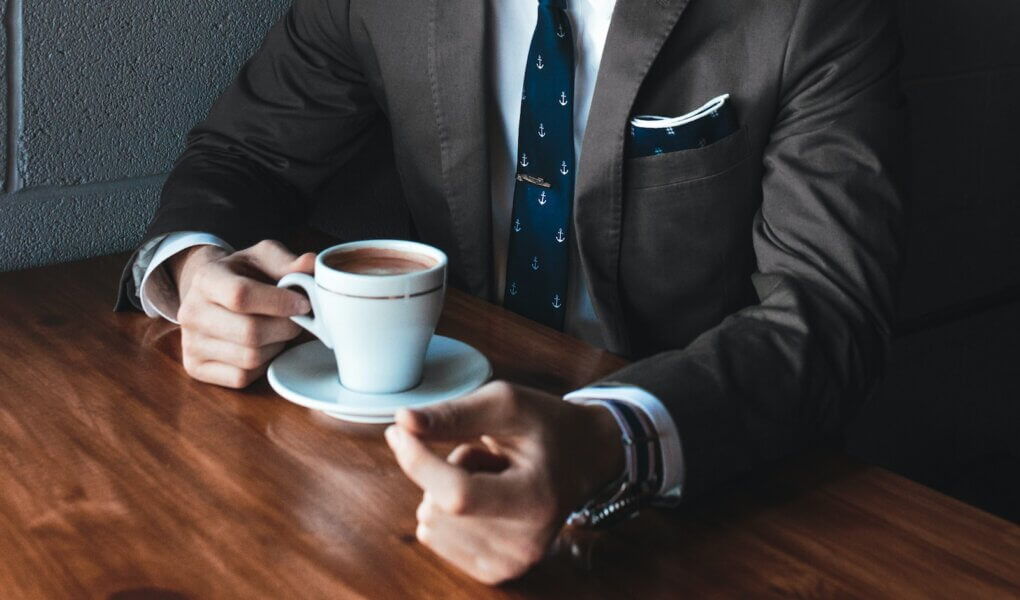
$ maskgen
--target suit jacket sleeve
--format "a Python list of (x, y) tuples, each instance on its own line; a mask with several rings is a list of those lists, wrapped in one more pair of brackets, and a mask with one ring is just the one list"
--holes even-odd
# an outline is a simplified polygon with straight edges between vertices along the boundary
[(875, 385), (884, 367), (889, 341), (902, 208), (898, 180), (903, 158), (904, 118), (898, 87), (899, 39), (885, 1), (804, 2), (791, 29), (782, 77), (780, 105), (764, 156), (763, 201), (750, 230), (758, 267), (751, 279), (760, 302), (731, 315), (683, 349), (666, 352), (635, 363), (610, 377), (612, 381), (640, 386), (665, 401), (678, 428), (687, 469), (685, 495), (695, 494), (762, 462), (779, 458), (836, 432)]
[[(313, 193), (366, 145), (379, 111), (349, 43), (347, 1), (298, 0), (271, 30), (258, 51), (214, 105), (205, 120), (189, 133), (186, 149), (178, 159), (163, 188), (159, 207), (142, 241), (174, 231), (200, 231), (213, 234), (239, 249), (260, 240), (279, 236), (287, 226), (304, 221)], [(118, 307), (138, 304), (131, 271), (132, 257), (122, 279)]]

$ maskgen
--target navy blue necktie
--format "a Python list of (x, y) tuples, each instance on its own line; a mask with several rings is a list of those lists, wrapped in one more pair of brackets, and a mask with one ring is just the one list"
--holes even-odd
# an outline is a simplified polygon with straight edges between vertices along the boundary
[(564, 9), (565, 0), (539, 0), (537, 25), (532, 39), (525, 76), (519, 125), (517, 170), (508, 254), (504, 307), (556, 329), (563, 329), (566, 300), (569, 247), (568, 241), (575, 168), (573, 115), (574, 57), (570, 24)]

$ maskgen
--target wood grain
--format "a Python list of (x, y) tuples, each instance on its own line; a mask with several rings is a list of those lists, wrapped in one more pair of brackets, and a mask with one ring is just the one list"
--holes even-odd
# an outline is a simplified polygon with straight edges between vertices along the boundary
[[(413, 540), (416, 488), (402, 476), (382, 440), (380, 427), (347, 425), (280, 399), (262, 382), (240, 393), (189, 381), (179, 364), (179, 332), (168, 323), (110, 311), (124, 255), (0, 275), (0, 558), (0, 595), (4, 598), (471, 598), (886, 597), (1003, 598), (1020, 596), (1020, 528), (882, 470), (855, 464), (835, 453), (821, 450), (778, 465), (673, 512), (649, 512), (609, 533), (566, 532), (546, 561), (523, 579), (493, 590), (479, 585), (445, 564)], [(498, 377), (561, 393), (612, 372), (625, 361), (462, 294), (450, 292), (439, 332), (471, 343), (491, 359)]]

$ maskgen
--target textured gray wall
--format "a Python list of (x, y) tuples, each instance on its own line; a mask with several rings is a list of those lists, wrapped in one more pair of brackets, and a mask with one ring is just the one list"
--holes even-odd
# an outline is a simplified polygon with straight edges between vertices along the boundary
[(160, 186), (190, 127), (202, 118), (213, 100), (255, 48), (268, 28), (290, 4), (290, 0), (250, 0), (240, 3), (205, 0), (105, 0), (99, 3), (70, 0), (6, 0), (1, 8), (4, 25), (0, 47), (0, 91), (5, 95), (0, 105), (0, 187), (0, 270), (9, 270), (130, 249), (137, 241), (155, 206)]

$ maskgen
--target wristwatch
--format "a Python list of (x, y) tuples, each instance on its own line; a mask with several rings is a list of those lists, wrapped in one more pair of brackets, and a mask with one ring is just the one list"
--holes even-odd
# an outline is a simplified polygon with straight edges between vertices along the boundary
[(590, 528), (604, 528), (634, 516), (655, 497), (662, 479), (662, 468), (658, 437), (653, 434), (654, 430), (644, 413), (620, 401), (608, 399), (594, 399), (586, 403), (601, 405), (611, 412), (620, 428), (625, 456), (624, 472), (581, 508), (570, 515), (567, 520), (567, 525)]

